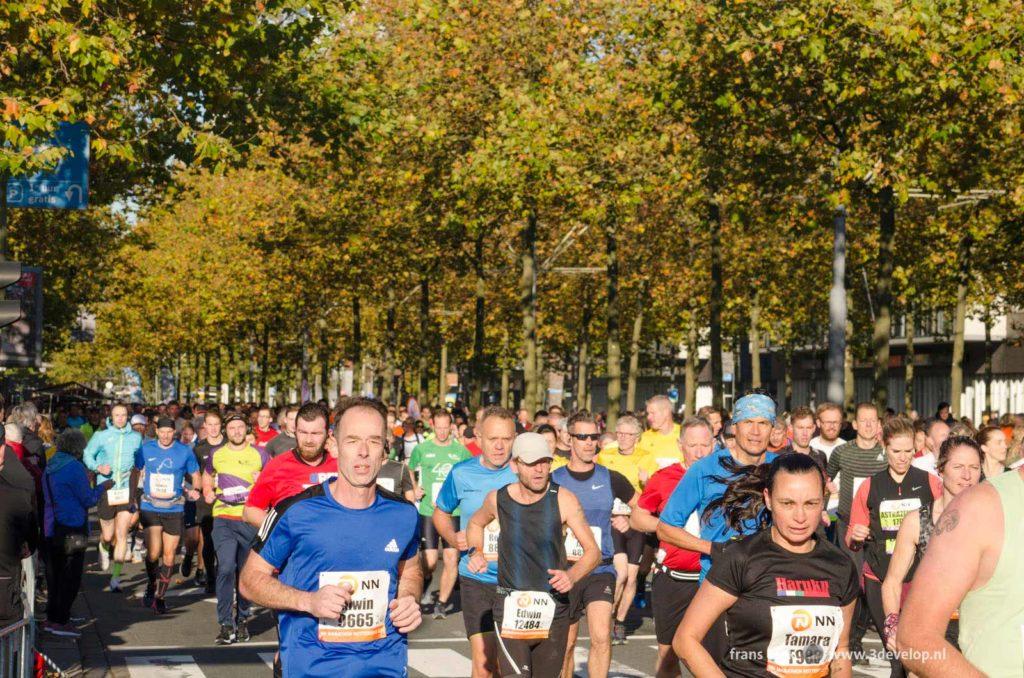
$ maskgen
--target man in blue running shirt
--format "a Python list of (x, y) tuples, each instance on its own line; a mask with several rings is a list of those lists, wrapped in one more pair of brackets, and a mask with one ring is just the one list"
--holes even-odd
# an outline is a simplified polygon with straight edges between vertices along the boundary
[[(153, 607), (159, 615), (166, 612), (165, 595), (169, 586), (180, 539), (184, 529), (183, 517), (186, 497), (194, 501), (199, 496), (200, 472), (198, 461), (189, 446), (175, 440), (175, 421), (169, 417), (160, 417), (157, 421), (157, 440), (149, 441), (136, 451), (134, 468), (131, 474), (130, 487), (137, 488), (140, 474), (144, 473), (143, 493), (138, 504), (141, 509), (141, 523), (145, 533), (147, 551), (145, 561), (147, 577), (147, 585), (143, 601), (143, 607)], [(192, 489), (183, 489), (187, 476)]]
[(267, 514), (241, 576), (240, 592), (252, 602), (278, 611), (282, 670), (284, 676), (372, 678), (403, 677), (407, 675), (407, 635), (421, 624), (419, 601), (424, 581), (418, 559), (420, 536), (417, 508), (405, 499), (376, 485), (376, 477), (387, 455), (386, 409), (379, 401), (359, 397), (343, 399), (336, 412), (335, 435), (338, 451), (338, 476), (279, 503)]
[[(447, 543), (456, 545), (462, 553), (459, 564), (459, 574), (464, 622), (467, 636), (471, 644), (473, 678), (487, 678), (497, 671), (497, 648), (494, 636), (493, 607), (498, 600), (497, 587), (498, 527), (497, 520), (491, 522), (485, 530), (483, 554), (489, 565), (484, 572), (474, 572), (469, 567), (470, 555), (466, 535), (467, 526), (490, 492), (518, 481), (509, 464), (513, 441), (516, 434), (514, 413), (504, 408), (490, 405), (483, 412), (476, 425), (482, 451), (481, 455), (456, 464), (446, 478), (437, 498), (433, 519), (436, 530)], [(461, 509), (459, 528), (456, 532), (452, 516), (456, 509)]]
[[(570, 626), (562, 675), (572, 675), (574, 666), (574, 649), (582, 616), (586, 613), (590, 642), (587, 664), (589, 678), (602, 678), (608, 675), (612, 657), (611, 638), (614, 594), (617, 574), (613, 563), (614, 549), (612, 529), (624, 534), (630, 526), (623, 510), (615, 511), (618, 506), (630, 511), (636, 508), (637, 495), (629, 480), (620, 473), (596, 463), (600, 434), (597, 422), (592, 414), (584, 410), (571, 415), (567, 425), (570, 442), (570, 456), (568, 464), (552, 472), (552, 480), (575, 495), (582, 507), (589, 527), (601, 550), (602, 560), (594, 570), (575, 584), (570, 594)], [(567, 558), (571, 563), (583, 555), (580, 541), (567, 531), (565, 545)]]
[[(767, 451), (768, 439), (776, 418), (776, 404), (768, 395), (753, 392), (736, 401), (732, 421), (735, 437), (735, 452), (722, 446), (692, 465), (674, 491), (661, 514), (657, 529), (658, 538), (678, 547), (701, 553), (701, 582), (706, 576), (716, 549), (735, 537), (755, 533), (758, 528), (757, 521), (748, 521), (740, 533), (728, 526), (723, 512), (719, 510), (707, 517), (703, 514), (710, 503), (724, 494), (729, 480), (735, 477), (738, 469), (770, 462), (777, 456)], [(727, 641), (723, 616), (715, 624), (705, 638), (704, 646), (717, 660), (725, 656)], [(700, 536), (696, 537), (685, 530), (686, 522), (695, 511), (700, 519)]]

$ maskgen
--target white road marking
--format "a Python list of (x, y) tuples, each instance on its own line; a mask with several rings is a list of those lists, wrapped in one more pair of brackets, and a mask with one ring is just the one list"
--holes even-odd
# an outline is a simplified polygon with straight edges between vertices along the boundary
[(125, 662), (131, 678), (205, 678), (205, 674), (198, 666), (191, 655), (160, 655), (162, 656), (126, 657)]
[[(618, 662), (613, 659), (610, 664), (608, 678), (646, 678), (647, 674), (637, 670)], [(574, 654), (574, 676), (578, 676), (584, 678), (588, 675), (587, 664), (587, 660), (589, 653), (588, 649), (576, 646)]]
[(469, 678), (472, 674), (472, 661), (460, 653), (450, 649), (420, 649), (408, 651), (408, 666), (429, 678)]
[(275, 653), (258, 653), (258, 655), (266, 664), (269, 668), (273, 669), (273, 665)]

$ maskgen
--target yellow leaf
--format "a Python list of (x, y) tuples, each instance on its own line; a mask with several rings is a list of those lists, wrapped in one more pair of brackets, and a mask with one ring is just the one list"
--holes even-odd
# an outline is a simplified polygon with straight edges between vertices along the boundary
[(753, 52), (749, 49), (748, 49), (741, 53), (741, 58), (745, 64), (749, 64), (753, 60), (755, 56)]
[(996, 71), (1002, 69), (1004, 65), (1003, 61), (997, 57), (993, 57), (987, 64), (987, 69)]
[(69, 54), (75, 54), (79, 49), (81, 40), (80, 36), (76, 32), (70, 36), (69, 41)]

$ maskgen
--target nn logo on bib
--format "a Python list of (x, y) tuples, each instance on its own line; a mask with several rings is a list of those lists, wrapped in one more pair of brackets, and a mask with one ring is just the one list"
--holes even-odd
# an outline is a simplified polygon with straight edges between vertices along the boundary
[(391, 539), (387, 545), (384, 550), (389, 553), (399, 553), (399, 548), (395, 539)]

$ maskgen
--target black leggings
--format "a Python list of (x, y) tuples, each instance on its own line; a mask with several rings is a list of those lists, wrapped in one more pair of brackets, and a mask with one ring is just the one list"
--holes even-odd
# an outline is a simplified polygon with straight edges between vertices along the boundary
[(68, 554), (64, 550), (64, 536), (47, 537), (46, 544), (47, 557), (45, 562), (48, 593), (46, 615), (49, 622), (63, 625), (69, 623), (71, 607), (79, 592), (84, 568), (84, 551)]
[(203, 537), (202, 557), (206, 576), (206, 590), (211, 591), (215, 588), (216, 574), (216, 552), (212, 533), (213, 527), (213, 518), (212, 514), (208, 514), (201, 517), (198, 521)]
[[(864, 596), (873, 622), (878, 629), (884, 629), (885, 616), (881, 592), (881, 583), (874, 579), (864, 576)], [(902, 663), (885, 647), (885, 657), (890, 663), (892, 678), (903, 678), (907, 675)], [(886, 639), (882, 636), (883, 648)]]

